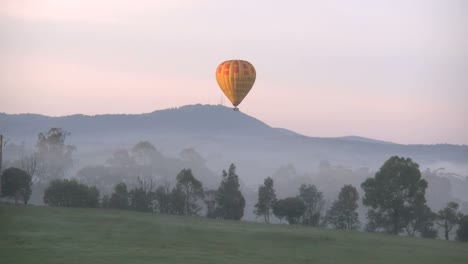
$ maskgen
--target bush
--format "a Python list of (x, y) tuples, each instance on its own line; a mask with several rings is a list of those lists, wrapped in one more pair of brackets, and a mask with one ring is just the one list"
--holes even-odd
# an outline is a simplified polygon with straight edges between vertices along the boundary
[(10, 198), (14, 199), (16, 204), (21, 199), (26, 205), (31, 195), (31, 184), (32, 186), (31, 177), (26, 171), (16, 168), (12, 167), (5, 170), (1, 176), (1, 196)]
[(457, 231), (457, 239), (460, 241), (468, 242), (468, 215), (464, 215), (466, 216), (462, 217), (459, 223), (459, 227)]
[(99, 190), (95, 187), (90, 187), (86, 185), (79, 183), (75, 180), (62, 179), (64, 180), (54, 180), (50, 182), (49, 186), (45, 190), (43, 199), (45, 203), (52, 206), (75, 207), (98, 207), (99, 203)]
[(296, 224), (299, 222), (299, 218), (304, 214), (305, 209), (305, 205), (303, 201), (299, 198), (295, 197), (288, 197), (290, 198), (281, 199), (276, 202), (273, 208), (273, 212), (275, 216), (281, 220), (282, 218), (286, 218), (288, 220), (289, 224)]
[(129, 206), (129, 195), (126, 184), (122, 182), (118, 184), (114, 187), (114, 191), (111, 195), (109, 199), (109, 204), (108, 204), (110, 208), (123, 209), (127, 209)]

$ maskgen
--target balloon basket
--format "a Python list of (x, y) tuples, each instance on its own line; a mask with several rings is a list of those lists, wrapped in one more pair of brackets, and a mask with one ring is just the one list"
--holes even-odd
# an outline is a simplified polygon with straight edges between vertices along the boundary
[(239, 111), (239, 108), (236, 107), (232, 109), (235, 111)]

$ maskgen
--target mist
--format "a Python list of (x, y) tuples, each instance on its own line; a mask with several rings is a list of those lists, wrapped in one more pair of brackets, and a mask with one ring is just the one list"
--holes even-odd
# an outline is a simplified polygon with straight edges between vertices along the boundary
[[(421, 172), (429, 184), (426, 194), (429, 206), (435, 211), (442, 208), (450, 201), (457, 201), (466, 213), (468, 209), (468, 152), (468, 146), (458, 145), (404, 145), (359, 137), (323, 138), (307, 137), (285, 129), (274, 128), (246, 114), (234, 112), (227, 107), (208, 105), (195, 105), (138, 115), (118, 115), (50, 117), (35, 115), (0, 115), (0, 125), (8, 140), (4, 150), (4, 167), (13, 166), (21, 167), (21, 158), (37, 151), (38, 134), (56, 126), (70, 133), (64, 143), (73, 148), (70, 154), (71, 161), (61, 177), (74, 178), (81, 182), (98, 188), (102, 196), (110, 194), (117, 183), (123, 182), (132, 187), (138, 186), (138, 179), (151, 180), (154, 184), (174, 187), (177, 174), (184, 168), (191, 169), (195, 177), (202, 182), (205, 190), (214, 190), (218, 188), (222, 173), (232, 162), (236, 165), (246, 203), (244, 220), (257, 221), (253, 211), (256, 202), (258, 188), (266, 177), (272, 177), (278, 198), (297, 196), (300, 184), (314, 184), (323, 193), (327, 208), (336, 198), (342, 186), (348, 184), (355, 186), (362, 197), (361, 183), (368, 177), (373, 177), (375, 173), (390, 156), (397, 155), (411, 158), (420, 165)], [(31, 203), (41, 204), (45, 181), (34, 185)], [(364, 221), (366, 209), (361, 206), (359, 210), (360, 216)]]

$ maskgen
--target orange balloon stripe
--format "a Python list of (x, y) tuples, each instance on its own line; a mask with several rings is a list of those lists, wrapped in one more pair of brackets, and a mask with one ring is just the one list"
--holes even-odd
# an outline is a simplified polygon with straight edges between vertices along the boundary
[(223, 92), (230, 101), (235, 106), (239, 105), (249, 92), (254, 84), (256, 77), (256, 73), (255, 69), (252, 64), (246, 61), (238, 60), (233, 60), (229, 61), (225, 61), (219, 65), (216, 71), (216, 77), (218, 84)]

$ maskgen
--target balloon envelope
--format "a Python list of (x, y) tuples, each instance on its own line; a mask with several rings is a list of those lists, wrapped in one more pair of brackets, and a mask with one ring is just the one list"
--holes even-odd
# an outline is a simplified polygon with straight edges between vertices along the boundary
[(249, 92), (254, 84), (256, 77), (256, 73), (255, 69), (252, 64), (247, 61), (241, 60), (229, 60), (221, 63), (218, 67), (216, 71), (216, 79), (222, 91), (235, 107), (239, 105)]

